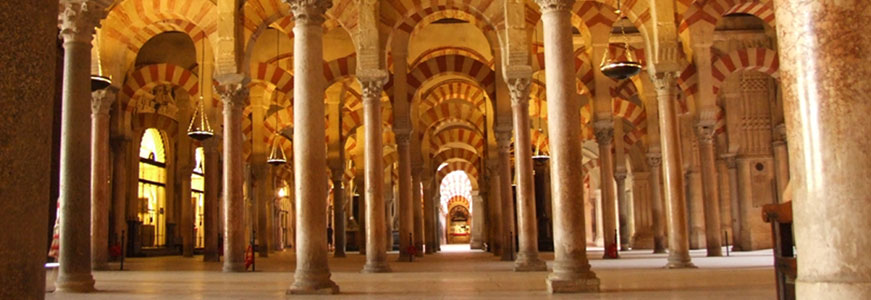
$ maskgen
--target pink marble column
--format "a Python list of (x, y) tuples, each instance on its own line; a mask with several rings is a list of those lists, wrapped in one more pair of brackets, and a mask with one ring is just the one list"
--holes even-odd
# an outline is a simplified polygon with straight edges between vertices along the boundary
[(689, 253), (689, 241), (688, 237), (686, 202), (684, 195), (683, 174), (682, 175), (679, 142), (679, 135), (674, 104), (676, 100), (674, 93), (676, 86), (676, 74), (669, 72), (658, 73), (652, 78), (656, 86), (657, 94), (657, 102), (659, 114), (660, 136), (662, 156), (662, 166), (664, 178), (664, 189), (666, 216), (668, 223), (668, 240), (669, 254), (666, 268), (695, 268), (691, 261)]
[(871, 37), (867, 33), (871, 19), (871, 5), (862, 0), (820, 1), (775, 0), (775, 6), (787, 138), (789, 145), (790, 176), (793, 195), (794, 232), (798, 256), (796, 294), (805, 299), (871, 299), (871, 257), (867, 252), (871, 245), (867, 231), (871, 226), (871, 205), (868, 200), (871, 193), (871, 158), (868, 154), (871, 142), (868, 136), (868, 117), (871, 113), (871, 103), (867, 97), (871, 92)]
[(654, 242), (653, 253), (665, 253), (666, 244), (665, 235), (665, 217), (663, 208), (661, 182), (661, 162), (663, 162), (658, 148), (647, 153), (647, 162), (650, 169), (650, 179), (649, 177), (651, 195), (652, 209), (652, 220), (654, 232)]
[(218, 254), (218, 222), (219, 206), (218, 199), (220, 184), (219, 180), (221, 176), (220, 165), (220, 157), (219, 146), (221, 143), (220, 137), (213, 137), (203, 142), (204, 158), (204, 203), (203, 207), (204, 253), (203, 260), (209, 262), (219, 262), (220, 258)]
[(91, 265), (93, 270), (103, 270), (108, 269), (109, 206), (110, 190), (110, 171), (109, 166), (110, 162), (109, 149), (109, 111), (116, 98), (117, 88), (110, 86), (104, 89), (92, 92), (91, 105), (91, 154), (92, 158), (91, 165), (91, 259)]
[(223, 168), (224, 172), (223, 181), (224, 259), (223, 272), (245, 272), (245, 251), (247, 244), (245, 228), (245, 202), (243, 198), (243, 171), (244, 173), (242, 154), (243, 149), (242, 138), (242, 111), (245, 107), (248, 96), (247, 79), (243, 74), (225, 74), (216, 78), (221, 85), (218, 90), (223, 104), (223, 147), (224, 153)]
[(703, 182), (704, 200), (703, 205), (705, 216), (705, 234), (706, 240), (707, 256), (722, 256), (722, 237), (719, 207), (720, 203), (719, 194), (719, 184), (717, 176), (716, 161), (714, 142), (715, 131), (712, 125), (701, 125), (697, 126), (697, 133), (699, 137), (699, 149), (701, 161), (701, 173)]
[(295, 19), (294, 32), (294, 124), (294, 166), (296, 214), (296, 254), (297, 260), (293, 283), (288, 290), (288, 294), (334, 294), (339, 292), (339, 287), (330, 279), (331, 275), (327, 260), (328, 253), (326, 237), (326, 207), (327, 195), (325, 177), (326, 170), (325, 135), (325, 109), (324, 98), (325, 86), (323, 76), (323, 24), (325, 20), (324, 12), (332, 6), (331, 0), (284, 0), (290, 7)]
[(502, 248), (501, 261), (514, 261), (515, 257), (515, 241), (516, 229), (514, 228), (515, 220), (514, 205), (512, 187), (512, 176), (510, 159), (511, 137), (511, 133), (510, 129), (495, 129), (496, 138), (499, 148), (499, 181), (501, 209), (501, 217), (500, 221), (502, 225)]
[(517, 219), (518, 252), (514, 267), (514, 271), (543, 271), (547, 269), (546, 264), (539, 258), (538, 247), (538, 236), (535, 193), (529, 120), (529, 96), (532, 72), (530, 66), (515, 66), (506, 68), (507, 81), (510, 92), (512, 107), (515, 144), (515, 168), (517, 175), (516, 201)]
[(550, 113), (548, 126), (551, 155), (551, 186), (553, 206), (554, 252), (553, 270), (546, 280), (548, 293), (598, 292), (600, 281), (591, 270), (586, 254), (584, 219), (582, 161), (583, 157), (581, 145), (580, 102), (577, 101), (576, 84), (573, 61), (571, 14), (570, 10), (575, 0), (536, 0), (542, 12), (545, 59), (546, 68), (547, 100), (547, 109)]
[(407, 251), (408, 247), (413, 245), (413, 224), (414, 220), (413, 216), (411, 176), (410, 132), (408, 129), (400, 130), (395, 128), (396, 133), (396, 140), (399, 159), (398, 163), (399, 171), (399, 197), (398, 202), (399, 230), (399, 261), (410, 262), (412, 259), (409, 252)]
[(0, 78), (0, 141), (0, 172), (2, 179), (0, 186), (0, 270), (0, 299), (43, 299), (46, 295), (45, 271), (47, 234), (49, 227), (50, 192), (51, 178), (53, 115), (55, 111), (56, 96), (57, 28), (58, 1), (46, 0), (31, 1), (0, 1), (0, 40), (4, 41), (0, 62), (3, 68)]
[(423, 168), (419, 166), (412, 166), (412, 197), (413, 223), (413, 228), (414, 232), (413, 235), (415, 250), (416, 248), (415, 256), (420, 257), (424, 257), (424, 239), (423, 241), (424, 231), (423, 210), (421, 180), (421, 173)]
[[(617, 214), (615, 210), (617, 206), (615, 197), (614, 176), (614, 165), (612, 152), (613, 130), (613, 120), (609, 118), (595, 121), (593, 125), (596, 141), (599, 146), (599, 155), (601, 176), (600, 185), (602, 200), (602, 221), (604, 245), (606, 248), (617, 243)], [(602, 258), (609, 259), (619, 258), (617, 256), (609, 256), (607, 250)]]
[(105, 15), (105, 4), (97, 1), (84, 1), (80, 2), (62, 1), (60, 11), (60, 34), (64, 41), (64, 58), (61, 119), (60, 172), (60, 208), (58, 214), (60, 218), (60, 266), (56, 286), (57, 292), (89, 292), (94, 290), (94, 280), (91, 274), (91, 238), (90, 234), (91, 210), (91, 133), (90, 107), (91, 101), (90, 81), (91, 43), (96, 27)]
[(365, 166), (366, 232), (367, 239), (366, 250), (366, 263), (363, 268), (363, 273), (375, 273), (390, 272), (386, 253), (387, 247), (385, 206), (384, 193), (384, 177), (381, 107), (382, 86), (386, 82), (387, 74), (383, 71), (370, 71), (378, 74), (358, 74), (358, 80), (362, 89), (364, 117), (365, 143), (364, 147), (365, 155)]
[[(127, 175), (130, 148), (130, 139), (125, 136), (112, 137), (112, 160), (113, 165), (112, 169), (112, 215), (114, 226), (113, 239), (122, 249), (122, 251), (126, 251), (127, 241), (129, 241), (129, 234), (127, 228), (127, 207), (128, 197), (127, 193), (130, 179)], [(125, 237), (122, 241), (122, 233)]]
[(789, 156), (786, 138), (786, 131), (785, 124), (780, 124), (774, 127), (772, 138), (772, 148), (774, 153), (775, 175), (775, 179), (777, 188), (778, 202), (781, 203), (785, 201), (783, 197), (788, 184), (790, 175), (789, 170)]

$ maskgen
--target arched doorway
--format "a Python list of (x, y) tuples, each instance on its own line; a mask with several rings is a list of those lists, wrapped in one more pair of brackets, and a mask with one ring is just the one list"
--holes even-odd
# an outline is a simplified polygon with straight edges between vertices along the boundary
[(167, 163), (166, 139), (163, 133), (153, 128), (148, 128), (143, 133), (140, 145), (139, 156), (138, 201), (138, 220), (142, 223), (141, 234), (142, 247), (163, 247), (166, 243), (166, 205), (167, 199), (166, 194), (167, 176), (166, 161)]
[(448, 173), (442, 180), (440, 186), (440, 205), (441, 229), (443, 233), (443, 238), (442, 242), (446, 244), (466, 244), (470, 243), (472, 230), (472, 186), (469, 177), (465, 171), (458, 170)]

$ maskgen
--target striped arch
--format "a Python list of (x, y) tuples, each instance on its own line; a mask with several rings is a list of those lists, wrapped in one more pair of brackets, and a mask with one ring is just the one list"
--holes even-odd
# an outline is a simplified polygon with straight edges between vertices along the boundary
[(745, 48), (721, 56), (714, 60), (712, 68), (713, 82), (713, 94), (717, 95), (722, 84), (729, 75), (737, 71), (749, 70), (763, 72), (777, 79), (778, 75), (779, 63), (777, 52), (767, 48)]
[(267, 116), (264, 121), (263, 125), (268, 133), (267, 138), (264, 142), (271, 142), (272, 136), (284, 130), (285, 128), (293, 126), (293, 106), (288, 106), (288, 107), (278, 110)]
[(680, 93), (684, 96), (677, 99), (678, 106), (677, 108), (679, 113), (683, 114), (689, 112), (688, 103), (695, 103), (695, 96), (699, 89), (698, 84), (697, 68), (696, 68), (695, 64), (687, 63), (682, 70), (676, 81), (676, 82), (682, 93)]
[(467, 149), (459, 148), (449, 148), (438, 152), (432, 158), (435, 166), (437, 166), (450, 160), (455, 159), (469, 162), (473, 164), (473, 165), (477, 165), (480, 158), (479, 158), (478, 154), (474, 152)]
[[(459, 55), (464, 56), (471, 57), (476, 60), (482, 62), (488, 61), (484, 56), (473, 49), (465, 47), (459, 47), (449, 46), (445, 47), (441, 47), (430, 49), (422, 53), (408, 65), (413, 68), (421, 62), (435, 57), (449, 55)], [(494, 63), (493, 59), (490, 59), (488, 65), (492, 67)]]
[(163, 63), (143, 66), (135, 70), (127, 76), (125, 81), (121, 89), (121, 93), (129, 100), (126, 103), (122, 101), (125, 106), (124, 111), (128, 114), (132, 112), (135, 106), (129, 101), (142, 91), (147, 91), (160, 84), (170, 84), (182, 88), (194, 99), (199, 96), (199, 88), (198, 77), (189, 71), (177, 65)]
[(293, 170), (288, 163), (279, 167), (274, 167), (272, 168), (274, 177), (281, 179), (285, 181), (291, 181), (293, 174)]
[(643, 107), (632, 102), (619, 98), (612, 98), (612, 111), (614, 116), (621, 118), (631, 124), (633, 128), (639, 128), (646, 127), (646, 113)]
[[(455, 0), (433, 1), (403, 0), (392, 0), (382, 4), (382, 10), (392, 10), (392, 14), (382, 14), (381, 21), (383, 25), (391, 29), (391, 36), (396, 30), (410, 35), (418, 24), (427, 24), (445, 16), (438, 14), (444, 11), (451, 11), (455, 14), (464, 14), (472, 17), (469, 21), (480, 27), (486, 36), (488, 32), (495, 31), (499, 24), (504, 22), (502, 6), (491, 0)], [(399, 16), (399, 20), (392, 18), (393, 15)], [(468, 16), (461, 19), (470, 19)]]
[[(342, 121), (341, 128), (343, 136), (347, 136), (355, 134), (355, 130), (359, 127), (364, 125), (363, 109), (360, 107), (354, 110), (342, 109)], [(393, 127), (392, 126), (393, 115), (392, 110), (382, 104), (382, 127), (387, 128)]]
[(590, 171), (600, 166), (599, 161), (598, 159), (591, 159), (582, 165), (582, 174), (590, 174)]
[(294, 85), (293, 78), (290, 72), (273, 64), (259, 63), (251, 66), (251, 84), (262, 82), (274, 86), (275, 90), (292, 98)]
[(347, 56), (339, 58), (329, 62), (325, 62), (323, 67), (325, 82), (327, 87), (340, 80), (354, 75), (356, 71), (356, 53), (353, 53)]
[[(293, 17), (290, 13), (290, 9), (289, 5), (280, 0), (254, 0), (252, 1), (245, 1), (242, 8), (245, 17), (243, 21), (244, 34), (246, 43), (246, 48), (251, 44), (261, 30), (268, 27), (270, 25), (274, 24), (292, 38)], [(341, 25), (349, 32), (353, 32), (356, 26), (357, 7), (354, 0), (335, 0), (332, 7), (325, 14), (327, 17), (328, 21), (324, 23), (324, 33)]]
[(475, 60), (473, 58), (457, 55), (446, 55), (432, 58), (421, 63), (409, 72), (407, 81), (409, 86), (409, 99), (413, 99), (414, 93), (428, 80), (441, 73), (453, 73), (465, 76), (478, 83), (485, 90), (487, 95), (495, 95), (495, 73), (486, 63)]
[(475, 105), (476, 108), (482, 113), (486, 111), (486, 102), (489, 97), (487, 92), (480, 86), (468, 80), (462, 79), (451, 79), (438, 83), (421, 94), (420, 111), (426, 111), (446, 100), (457, 99), (464, 99)]
[(215, 42), (214, 35), (217, 30), (217, 15), (216, 6), (212, 1), (200, 0), (185, 0), (181, 1), (161, 0), (128, 0), (121, 2), (111, 10), (102, 24), (102, 28), (105, 28), (107, 37), (117, 40), (126, 46), (129, 51), (136, 53), (151, 37), (166, 31), (178, 31), (185, 32), (194, 40), (194, 44), (198, 45), (200, 40), (206, 37), (210, 37), (211, 42)]
[(483, 131), (485, 127), (485, 115), (470, 105), (457, 103), (441, 103), (441, 104), (428, 110), (420, 115), (419, 120), (420, 128), (428, 128), (436, 124), (438, 121), (450, 118), (458, 118), (472, 123), (479, 131)]
[(461, 143), (469, 145), (475, 148), (478, 153), (483, 153), (485, 142), (485, 140), (481, 134), (475, 131), (462, 128), (451, 128), (439, 132), (429, 140), (431, 149), (437, 149), (442, 145), (450, 143)]
[(468, 162), (459, 161), (455, 161), (448, 163), (436, 172), (436, 177), (439, 181), (451, 172), (456, 171), (465, 171), (471, 181), (472, 181), (473, 189), (475, 189), (476, 184), (479, 172), (476, 166)]
[(744, 13), (754, 15), (773, 28), (775, 27), (775, 16), (772, 1), (746, 0), (712, 0), (708, 1), (694, 1), (682, 15), (680, 24), (678, 28), (678, 33), (683, 33), (696, 24), (705, 24), (712, 27), (716, 25), (723, 16), (736, 13)]
[(154, 113), (138, 113), (133, 120), (132, 129), (139, 135), (148, 128), (155, 128), (161, 130), (169, 137), (174, 139), (178, 133), (178, 121), (163, 115)]

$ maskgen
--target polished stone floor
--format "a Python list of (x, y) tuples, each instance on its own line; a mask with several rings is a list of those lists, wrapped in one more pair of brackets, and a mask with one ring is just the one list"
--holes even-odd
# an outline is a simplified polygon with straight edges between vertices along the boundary
[[(351, 299), (730, 299), (775, 299), (771, 251), (738, 252), (729, 257), (707, 258), (703, 249), (691, 251), (698, 269), (668, 270), (661, 268), (665, 263), (665, 254), (650, 254), (648, 250), (621, 252), (622, 258), (617, 260), (601, 260), (602, 249), (590, 249), (588, 254), (593, 268), (601, 280), (601, 294), (548, 295), (545, 291), (546, 272), (514, 273), (511, 262), (502, 262), (490, 254), (478, 251), (469, 251), (467, 246), (446, 246), (441, 253), (419, 259), (412, 263), (399, 263), (395, 252), (389, 255), (393, 273), (377, 274), (363, 274), (359, 272), (365, 262), (365, 257), (353, 252), (345, 258), (330, 258), (330, 265), (334, 280), (341, 288), (340, 298)], [(274, 299), (291, 298), (284, 293), (293, 280), (294, 258), (292, 251), (274, 253), (268, 258), (258, 258), (255, 272), (230, 274), (222, 273), (220, 263), (203, 263), (200, 256), (193, 258), (178, 257), (132, 258), (125, 263), (125, 271), (103, 271), (94, 273), (99, 292), (91, 294), (70, 294), (48, 293), (46, 299)], [(552, 253), (542, 253), (545, 259), (552, 260)], [(322, 298), (325, 296), (307, 296), (303, 298)]]

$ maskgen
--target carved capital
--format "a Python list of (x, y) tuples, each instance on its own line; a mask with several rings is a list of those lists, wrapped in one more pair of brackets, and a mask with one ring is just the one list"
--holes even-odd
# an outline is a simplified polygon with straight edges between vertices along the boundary
[(92, 115), (100, 115), (107, 116), (113, 103), (115, 101), (118, 90), (119, 89), (113, 86), (110, 86), (103, 89), (92, 92), (92, 97), (91, 101), (92, 107)]
[(731, 169), (735, 169), (737, 166), (737, 154), (735, 153), (726, 153), (721, 155), (721, 158), (725, 161), (728, 168)]
[(627, 176), (627, 172), (624, 170), (619, 170), (614, 172), (614, 178), (618, 183), (622, 183), (623, 180), (624, 182)]
[(613, 139), (613, 131), (614, 133), (613, 120), (611, 119), (603, 119), (593, 122), (594, 132), (597, 142), (601, 145), (610, 145)]
[(246, 76), (242, 74), (226, 74), (217, 76), (216, 79), (220, 84), (215, 88), (221, 99), (224, 105), (225, 110), (230, 109), (242, 109), (245, 105), (249, 95), (248, 82), (251, 80)]
[(559, 11), (569, 11), (575, 3), (575, 0), (536, 0), (535, 2), (539, 5), (541, 10), (542, 14), (550, 12)]
[(714, 126), (709, 125), (705, 124), (699, 124), (696, 128), (697, 134), (701, 143), (708, 144), (713, 144), (713, 140), (716, 132)]
[(408, 133), (395, 133), (395, 137), (397, 145), (409, 146), (410, 142), (410, 134)]
[(671, 94), (675, 87), (676, 83), (677, 74), (673, 72), (661, 72), (656, 74), (652, 77), (657, 93), (661, 95), (666, 93)]
[(358, 81), (361, 86), (363, 103), (368, 104), (374, 102), (380, 102), (381, 96), (382, 96), (383, 86), (387, 80), (386, 71), (378, 70), (370, 74), (357, 76)]
[(530, 97), (531, 77), (517, 77), (515, 78), (508, 78), (507, 82), (509, 90), (511, 102), (513, 106), (520, 105), (527, 105)]
[(506, 152), (510, 151), (511, 145), (511, 131), (496, 131), (495, 133), (495, 137), (500, 152), (504, 151)]
[(344, 178), (344, 169), (340, 168), (331, 168), (331, 180), (333, 181), (334, 185), (339, 185), (340, 187), (342, 183)]
[(772, 139), (774, 143), (785, 143), (787, 139), (786, 132), (785, 124), (783, 123), (779, 123), (781, 124), (776, 125), (773, 130)]
[(289, 4), (296, 24), (301, 25), (320, 25), (324, 23), (325, 19), (325, 12), (333, 6), (332, 0), (283, 0), (284, 2)]
[(651, 169), (659, 168), (661, 166), (662, 160), (661, 153), (659, 152), (648, 152), (646, 156), (648, 165)]
[(106, 17), (108, 13), (106, 9), (110, 3), (106, 1), (84, 0), (65, 0), (59, 2), (60, 6), (58, 19), (60, 30), (60, 36), (66, 42), (78, 42), (90, 44), (96, 31), (96, 28), (100, 26), (100, 20)]

